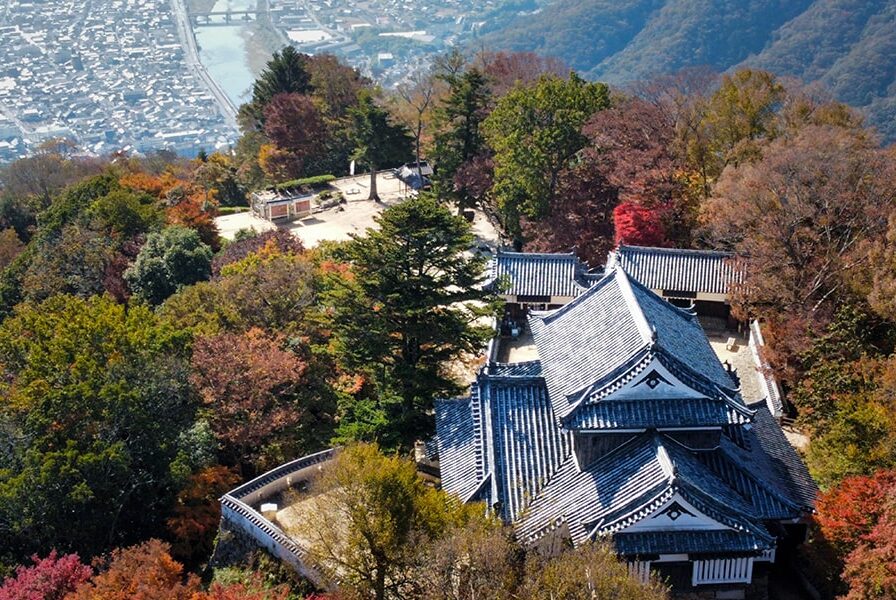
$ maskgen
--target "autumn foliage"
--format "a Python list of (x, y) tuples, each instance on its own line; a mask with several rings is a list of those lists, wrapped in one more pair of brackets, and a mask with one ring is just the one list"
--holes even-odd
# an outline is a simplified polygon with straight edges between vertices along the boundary
[(165, 172), (157, 176), (141, 171), (137, 171), (121, 176), (120, 183), (127, 188), (145, 192), (153, 196), (166, 207), (166, 222), (170, 225), (178, 225), (195, 229), (204, 243), (216, 250), (221, 247), (217, 229), (213, 219), (213, 209), (217, 202), (215, 189), (204, 189), (186, 173), (179, 176), (171, 172)]
[[(816, 529), (830, 563), (849, 588), (849, 600), (896, 596), (896, 159), (845, 105), (815, 99), (762, 70), (744, 70), (721, 77), (684, 73), (622, 92), (584, 81), (556, 60), (525, 53), (481, 53), (469, 63), (459, 52), (438, 59), (404, 106), (416, 127), (417, 151), (434, 166), (433, 190), (384, 210), (375, 227), (347, 242), (308, 249), (286, 228), (253, 236), (243, 231), (222, 249), (214, 219), (220, 205), (244, 206), (249, 191), (299, 175), (344, 174), (352, 157), (371, 172), (409, 159), (408, 138), (384, 92), (332, 56), (308, 57), (288, 47), (268, 64), (240, 118), (244, 133), (235, 152), (181, 159), (170, 153), (80, 161), (47, 151), (0, 170), (0, 573), (38, 553), (0, 586), (0, 600), (93, 599), (282, 600), (289, 593), (261, 575), (204, 585), (186, 572), (208, 559), (220, 517), (218, 496), (258, 472), (331, 444), (374, 438), (394, 450), (432, 433), (432, 399), (461, 392), (450, 367), (483, 348), (493, 308), (479, 281), (485, 265), (467, 251), (482, 242), (443, 205), (483, 209), (502, 228), (503, 240), (530, 251), (575, 252), (597, 271), (615, 244), (732, 250), (745, 281), (733, 291), (734, 317), (762, 319), (768, 358), (810, 439), (805, 461), (820, 488)], [(420, 540), (437, 535), (422, 526), (393, 549), (402, 569), (435, 598), (484, 597), (510, 577), (520, 597), (644, 597), (604, 549), (521, 565), (524, 551), (491, 529), (451, 532), (428, 550)], [(340, 533), (346, 520), (338, 513), (324, 534)], [(182, 243), (161, 244), (162, 231), (177, 232)], [(369, 513), (389, 509), (394, 488)], [(412, 502), (391, 506), (399, 518)], [(360, 468), (353, 484), (372, 475)]]
[(821, 496), (818, 503), (817, 521), (824, 536), (845, 558), (844, 581), (850, 588), (845, 598), (851, 600), (891, 597), (896, 594), (896, 470), (881, 470), (870, 476), (847, 477), (836, 487)]
[(194, 600), (287, 600), (294, 597), (290, 593), (289, 587), (284, 585), (272, 587), (265, 585), (264, 577), (259, 573), (255, 573), (249, 582), (241, 582), (224, 585), (213, 583), (207, 592), (194, 598)]
[(220, 497), (239, 483), (240, 477), (232, 468), (216, 465), (205, 468), (192, 475), (188, 483), (179, 493), (173, 516), (167, 520), (167, 528), (174, 541), (171, 551), (179, 558), (186, 561), (200, 560), (210, 555), (220, 519)]
[(0, 272), (5, 268), (20, 254), (24, 247), (19, 238), (16, 232), (13, 228), (7, 228), (5, 229), (0, 229)]
[(527, 240), (526, 251), (567, 252), (574, 248), (578, 256), (592, 266), (602, 265), (613, 245), (613, 211), (618, 201), (618, 192), (600, 172), (583, 165), (567, 173), (559, 183), (560, 189), (550, 215), (541, 220), (523, 219), (523, 231)]
[(67, 597), (70, 600), (195, 600), (193, 595), (200, 591), (198, 578), (194, 575), (185, 577), (183, 566), (170, 556), (168, 545), (158, 540), (153, 539), (138, 545), (113, 551), (108, 558), (97, 563), (100, 572), (88, 582), (79, 587), (75, 593)]
[(885, 501), (885, 510), (878, 522), (861, 543), (847, 558), (843, 576), (850, 588), (845, 600), (866, 600), (874, 598), (891, 598), (896, 596), (896, 505), (896, 501), (892, 494)]
[(616, 245), (665, 246), (665, 239), (661, 215), (655, 210), (628, 200), (616, 206), (613, 211), (613, 217), (615, 225), (615, 241)]
[(857, 547), (871, 532), (887, 508), (886, 503), (888, 496), (896, 491), (896, 470), (881, 470), (870, 476), (855, 476), (844, 479), (840, 485), (819, 496), (817, 508), (818, 512), (817, 520), (821, 529), (827, 540), (842, 550), (845, 555)]
[(300, 254), (305, 250), (301, 240), (290, 232), (282, 229), (271, 230), (244, 239), (234, 240), (215, 256), (212, 262), (212, 274), (217, 277), (221, 274), (221, 270), (227, 265), (241, 261), (251, 254), (259, 252), (263, 250), (269, 255), (273, 253), (273, 248), (285, 254)]
[(476, 58), (476, 66), (488, 77), (492, 94), (498, 97), (502, 96), (518, 85), (534, 85), (543, 76), (565, 77), (571, 70), (563, 61), (554, 57), (545, 57), (532, 52), (500, 52), (480, 52)]
[[(270, 586), (259, 573), (250, 573), (247, 581), (226, 584), (214, 583), (205, 591), (197, 575), (185, 573), (183, 565), (171, 557), (169, 545), (155, 538), (137, 545), (114, 550), (108, 555), (93, 562), (97, 573), (91, 577), (92, 569), (80, 564), (74, 554), (74, 564), (67, 556), (59, 560), (65, 561), (65, 572), (75, 572), (76, 578), (69, 575), (65, 582), (57, 576), (54, 580), (59, 582), (55, 588), (41, 587), (32, 589), (47, 590), (45, 595), (2, 595), (9, 582), (0, 589), (0, 597), (4, 600), (284, 600), (289, 597), (289, 589), (285, 586)], [(55, 559), (55, 554), (44, 560)]]
[(261, 166), (275, 181), (297, 178), (304, 174), (307, 161), (324, 150), (327, 137), (326, 126), (322, 116), (310, 96), (294, 93), (275, 95), (264, 109), (264, 132), (275, 147), (262, 156)]
[(209, 409), (209, 421), (227, 456), (238, 464), (249, 465), (262, 460), (264, 448), (273, 443), (288, 443), (288, 429), (297, 424), (303, 412), (297, 400), (307, 364), (292, 352), (284, 348), (285, 340), (282, 335), (270, 334), (254, 327), (245, 333), (225, 333), (196, 340), (192, 360), (194, 371), (192, 380), (204, 403)]
[(92, 576), (91, 568), (81, 563), (77, 554), (60, 555), (54, 550), (46, 557), (41, 559), (36, 555), (32, 557), (33, 566), (19, 566), (16, 570), (15, 576), (6, 579), (0, 587), (0, 600), (61, 600)]

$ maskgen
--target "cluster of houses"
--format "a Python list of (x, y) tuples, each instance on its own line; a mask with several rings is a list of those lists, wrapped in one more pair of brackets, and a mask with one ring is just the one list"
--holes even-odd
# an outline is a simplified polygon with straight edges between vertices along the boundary
[(72, 140), (87, 154), (101, 155), (124, 148), (146, 153), (162, 148), (193, 156), (198, 148), (212, 149), (229, 146), (236, 141), (238, 131), (220, 112), (215, 99), (190, 65), (179, 36), (172, 5), (168, 0), (148, 0), (81, 2), (74, 0), (11, 2), (6, 8), (0, 32), (0, 56), (4, 65), (0, 71), (0, 99), (7, 119), (0, 119), (0, 159), (14, 159), (36, 150), (45, 141), (61, 138)]
[[(544, 552), (601, 539), (610, 543), (635, 577), (646, 578), (652, 571), (671, 584), (675, 594), (692, 598), (766, 598), (769, 568), (803, 541), (818, 489), (779, 424), (780, 396), (761, 364), (745, 373), (721, 362), (700, 322), (737, 327), (728, 307), (731, 291), (739, 282), (735, 259), (726, 253), (622, 246), (612, 252), (604, 269), (591, 270), (573, 254), (498, 253), (491, 265), (492, 284), (505, 296), (507, 313), (487, 351), (487, 359), (466, 397), (437, 401), (435, 453), (442, 488), (467, 502), (481, 502), (513, 527), (519, 540)], [(763, 380), (746, 395), (746, 377)], [(525, 352), (502, 352), (500, 346), (526, 347)]]

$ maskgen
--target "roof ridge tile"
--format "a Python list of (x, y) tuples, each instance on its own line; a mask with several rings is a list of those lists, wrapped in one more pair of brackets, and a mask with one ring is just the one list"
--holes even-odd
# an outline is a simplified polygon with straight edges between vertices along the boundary
[(657, 333), (656, 328), (649, 323), (641, 305), (632, 288), (630, 280), (622, 267), (617, 265), (613, 270), (623, 297), (642, 336), (644, 344), (652, 346), (657, 342)]

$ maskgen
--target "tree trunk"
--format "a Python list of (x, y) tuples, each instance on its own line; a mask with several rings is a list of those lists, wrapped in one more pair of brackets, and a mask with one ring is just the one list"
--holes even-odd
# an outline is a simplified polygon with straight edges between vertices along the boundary
[(385, 600), (385, 575), (386, 575), (384, 566), (380, 565), (377, 569), (374, 592), (376, 600)]
[(370, 174), (371, 178), (370, 185), (370, 191), (368, 199), (374, 201), (379, 202), (380, 200), (377, 190), (377, 184), (376, 180), (377, 174), (376, 166), (372, 165), (370, 167)]
[(415, 154), (418, 178), (421, 188), (422, 192), (423, 182), (422, 170), (420, 166), (420, 150), (422, 131), (422, 117), (418, 119), (416, 135), (416, 143)]

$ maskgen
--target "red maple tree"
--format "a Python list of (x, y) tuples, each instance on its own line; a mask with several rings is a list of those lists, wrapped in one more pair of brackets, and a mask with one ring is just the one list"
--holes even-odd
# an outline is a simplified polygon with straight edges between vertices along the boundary
[(0, 600), (60, 600), (90, 578), (92, 574), (91, 568), (83, 564), (77, 554), (60, 555), (54, 550), (46, 557), (41, 559), (36, 555), (32, 556), (33, 566), (20, 566), (16, 568), (15, 576), (6, 579), (0, 587)]
[(847, 477), (837, 486), (821, 494), (818, 500), (816, 519), (826, 539), (844, 554), (851, 552), (874, 529), (885, 509), (887, 496), (896, 492), (896, 470), (880, 470), (870, 476), (859, 476)]
[(662, 224), (662, 217), (659, 211), (631, 201), (626, 201), (617, 205), (613, 212), (613, 217), (615, 225), (615, 244), (619, 244), (646, 246), (666, 246), (666, 239)]

